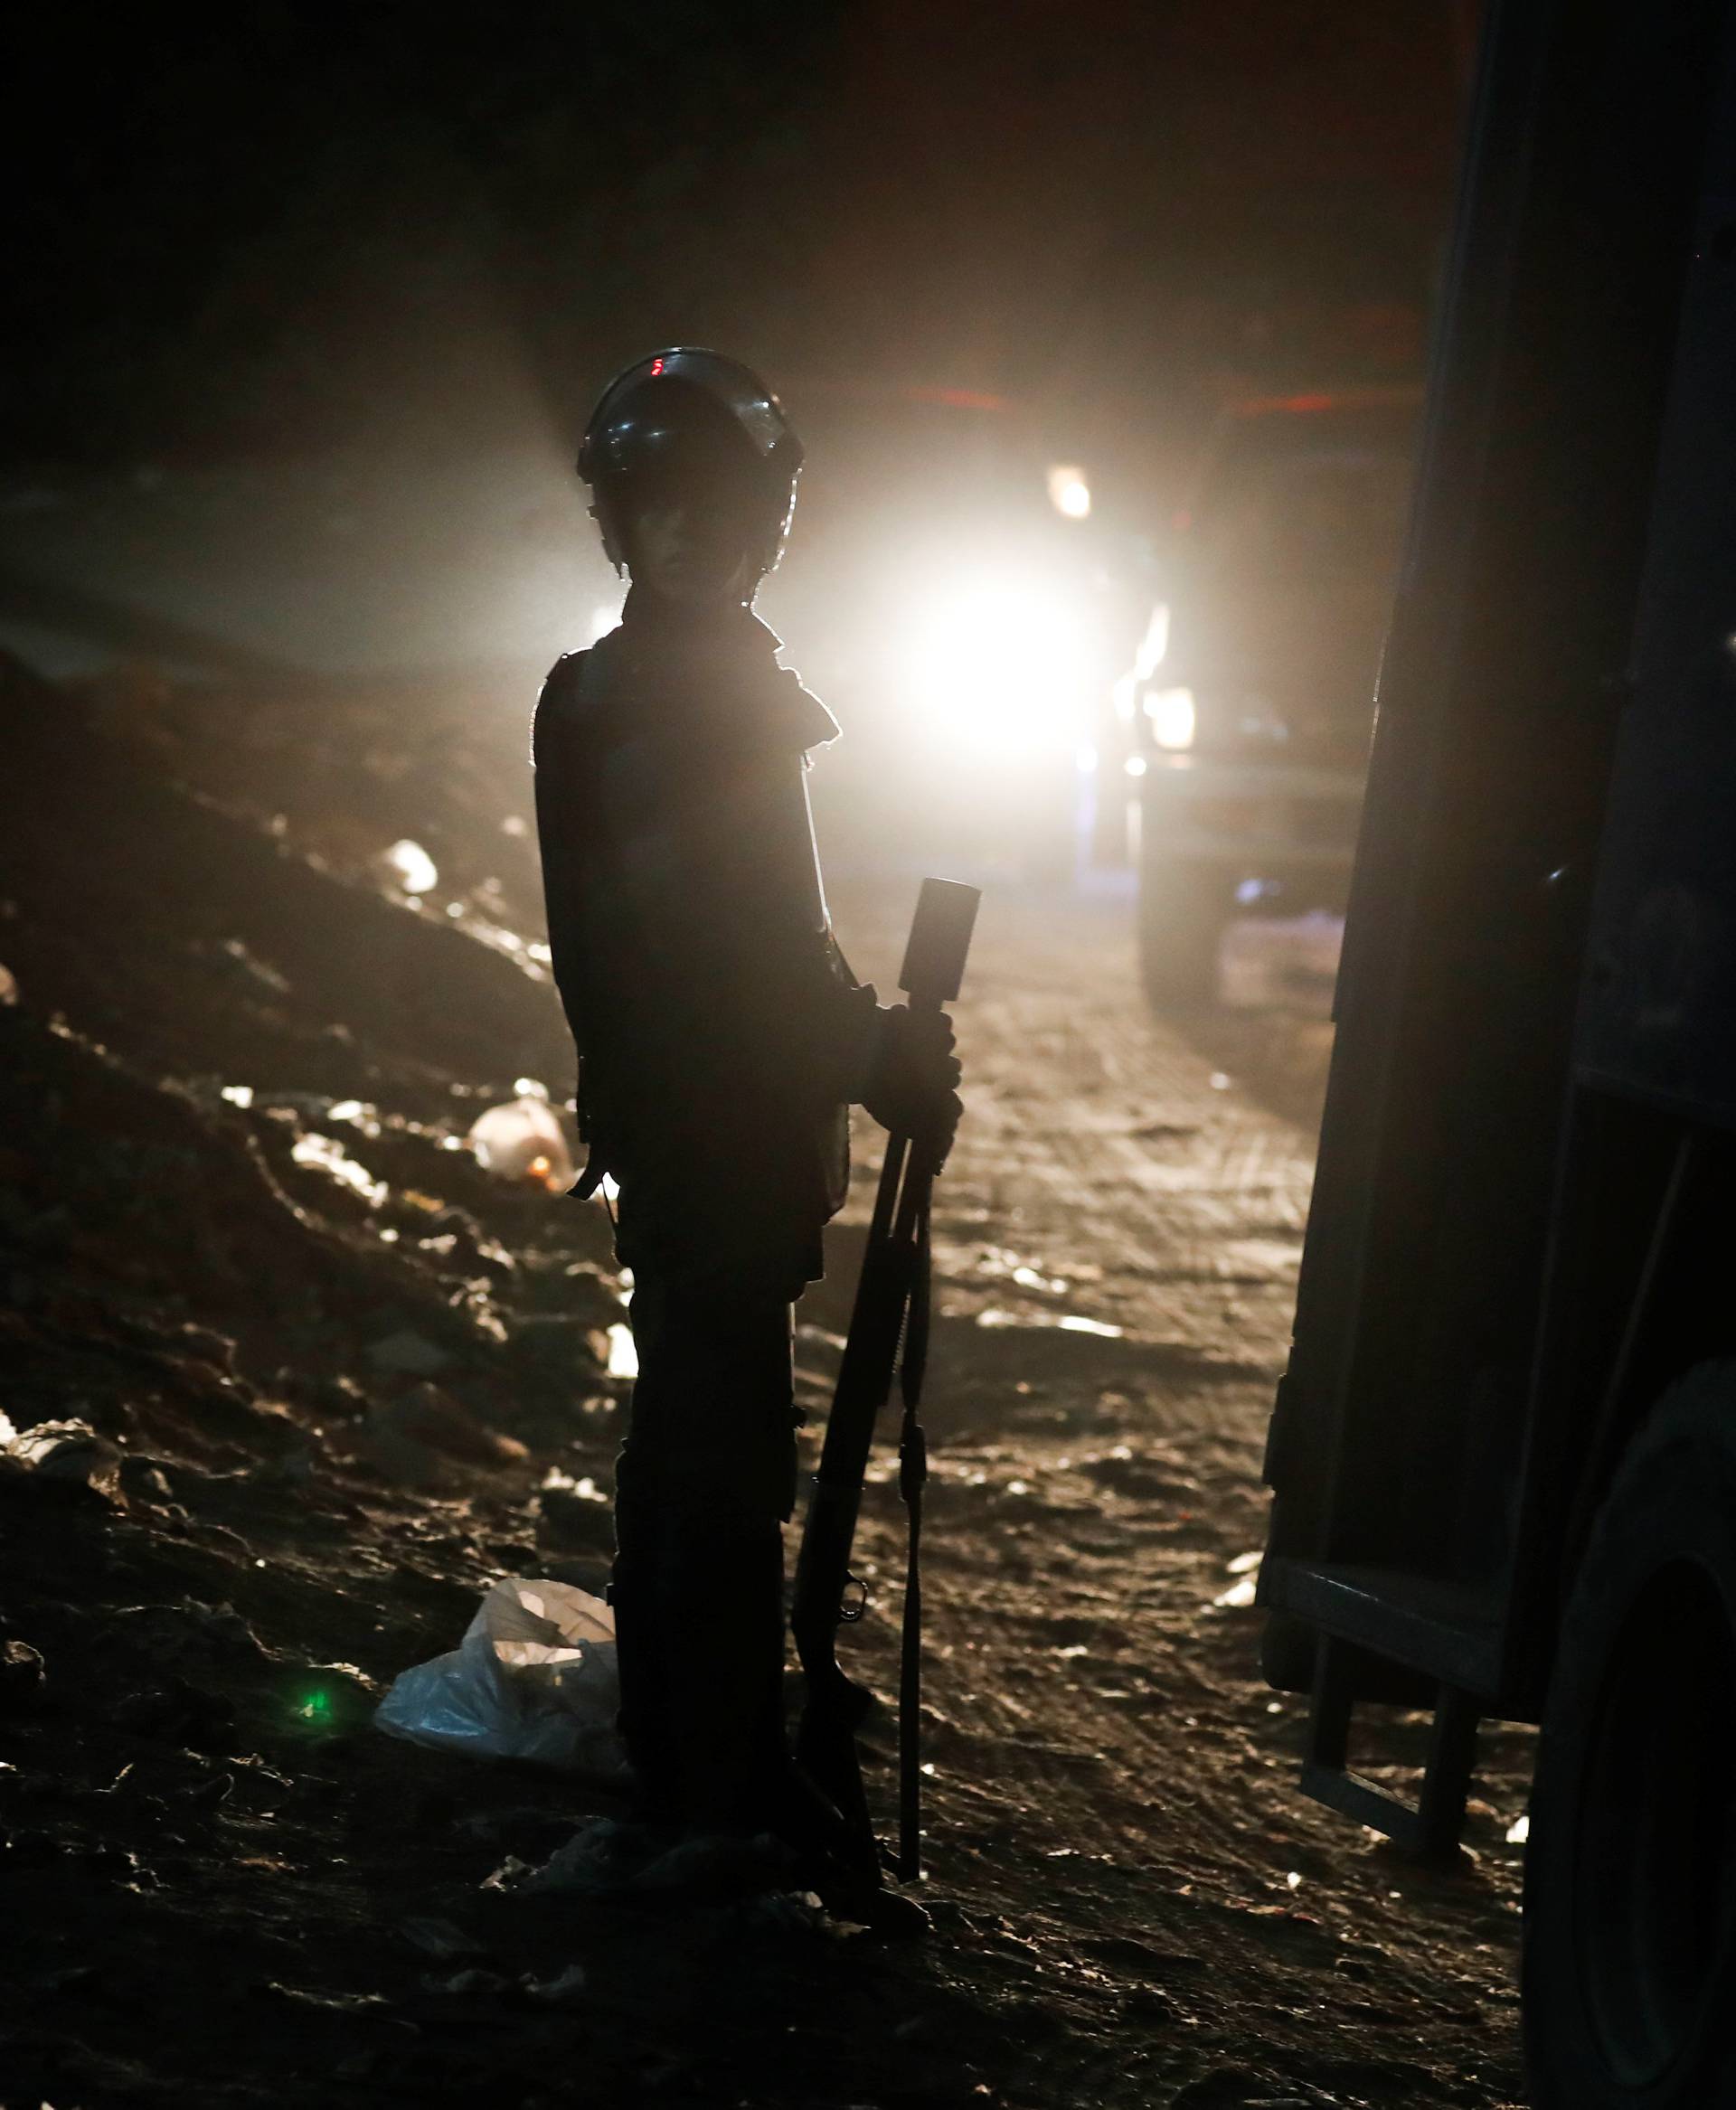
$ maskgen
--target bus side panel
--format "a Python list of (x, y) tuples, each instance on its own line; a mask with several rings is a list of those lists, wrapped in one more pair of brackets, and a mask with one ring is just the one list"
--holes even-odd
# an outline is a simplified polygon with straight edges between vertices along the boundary
[(1274, 1553), (1410, 1569), (1504, 1590), (1590, 892), (1637, 591), (1646, 521), (1723, 12), (1712, 0), (1646, 12), (1613, 0), (1505, 0), (1493, 17), (1436, 361), (1412, 535), (1385, 665), (1340, 986), (1339, 1026), (1299, 1295), (1296, 1346), (1270, 1450)]

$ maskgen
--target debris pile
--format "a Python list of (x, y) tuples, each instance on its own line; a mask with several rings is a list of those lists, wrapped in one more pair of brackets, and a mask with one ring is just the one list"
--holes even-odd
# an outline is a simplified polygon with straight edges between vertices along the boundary
[[(1466, 1867), (1430, 1879), (1295, 1795), (1297, 1710), (1255, 1671), (1260, 1443), (1288, 1321), (1310, 1157), (1302, 1122), (1320, 1070), (1264, 1013), (1225, 1013), (1189, 1049), (1137, 1007), (1122, 932), (1027, 904), (967, 997), (970, 1107), (935, 1220), (931, 1652), (924, 1696), (933, 1943), (891, 1955), (797, 1893), (744, 1899), (763, 1872), (715, 1867), (703, 1904), (687, 1861), (589, 1778), (501, 1758), (486, 1765), (378, 1734), (372, 1720), (394, 1680), (438, 1663), (505, 1578), (596, 1598), (609, 1563), (612, 1462), (634, 1359), (605, 1210), (569, 1200), (571, 1050), (548, 980), (525, 798), (524, 711), (427, 695), (214, 696), (135, 681), (82, 701), (0, 664), (0, 1856), (13, 1946), (0, 1977), (0, 2094), (25, 2104), (219, 2103), (261, 2110), (673, 2101), (843, 2110), (846, 2105), (1494, 2108), (1518, 2099), (1509, 1976), (1526, 1749), (1519, 1732), (1486, 1727)], [(864, 1490), (854, 1673), (895, 1690), (901, 1506), (885, 1453)], [(802, 1305), (796, 1380), (810, 1460), (843, 1341), (875, 1153), (867, 1147), (824, 1283)], [(892, 1776), (892, 1726), (876, 1710), (863, 1728), (876, 1795)], [(1415, 1753), (1382, 1731), (1366, 1768), (1403, 1793)], [(884, 910), (893, 968), (905, 889), (849, 907), (850, 935)], [(587, 1643), (505, 1635), (567, 1672)]]

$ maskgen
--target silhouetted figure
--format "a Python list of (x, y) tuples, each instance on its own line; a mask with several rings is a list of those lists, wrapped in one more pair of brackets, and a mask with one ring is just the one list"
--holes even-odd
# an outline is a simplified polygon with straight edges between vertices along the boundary
[(637, 362), (611, 382), (593, 414), (579, 460), (608, 554), (632, 579), (619, 628), (552, 670), (533, 729), (537, 809), (554, 975), (580, 1051), (579, 1123), (590, 1156), (575, 1192), (590, 1196), (608, 1174), (618, 1183), (617, 1252), (634, 1275), (631, 1316), (641, 1366), (618, 1471), (613, 1587), (622, 1689), (621, 1727), (648, 1818), (706, 1832), (778, 1832), (823, 1855), (828, 1812), (788, 1757), (782, 1719), (782, 1528), (796, 1501), (797, 1455), (791, 1352), (792, 1303), (822, 1271), (821, 1228), (846, 1192), (848, 1104), (859, 1100), (887, 1126), (950, 1129), (958, 1111), (949, 1026), (883, 1006), (852, 975), (829, 930), (804, 782), (809, 751), (837, 736), (831, 715), (775, 657), (779, 640), (752, 612), (754, 592), (783, 549), (803, 454), (776, 400), (753, 372), (716, 353), (676, 348)]

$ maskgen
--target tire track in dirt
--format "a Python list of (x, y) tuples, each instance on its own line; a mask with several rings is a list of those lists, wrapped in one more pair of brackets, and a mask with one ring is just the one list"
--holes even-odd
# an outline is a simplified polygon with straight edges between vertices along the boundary
[[(929, 1512), (930, 1888), (977, 1932), (934, 1957), (936, 1969), (1006, 2025), (1014, 2101), (1120, 2104), (1511, 2105), (1523, 2099), (1514, 2030), (1518, 1856), (1504, 1832), (1524, 1804), (1524, 1738), (1490, 1735), (1463, 1869), (1430, 1875), (1299, 1797), (1295, 1784), (1303, 1703), (1259, 1681), (1251, 1581), (1266, 1519), (1258, 1468), (1272, 1383), (1285, 1355), (1312, 1167), (1313, 1135), (1215, 1068), (1224, 1022), (1204, 1050), (1143, 1010), (1132, 985), (1131, 945), (1113, 917), (988, 901), (958, 1022), (967, 1115), (937, 1202), (938, 1326), (926, 1417), (937, 1441)], [(901, 1514), (882, 1461), (863, 1546), (877, 1599), (859, 1634), (868, 1672), (882, 1691), (893, 1684)], [(1393, 1725), (1372, 1757), (1396, 1763), (1403, 1725)], [(872, 1196), (873, 1162), (859, 1168), (853, 1219)], [(1249, 1045), (1283, 1046), (1269, 1020)]]

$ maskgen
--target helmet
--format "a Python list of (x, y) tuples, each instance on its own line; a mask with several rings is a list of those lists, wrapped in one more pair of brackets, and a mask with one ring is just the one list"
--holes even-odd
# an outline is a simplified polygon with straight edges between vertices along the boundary
[(629, 492), (666, 491), (670, 495), (700, 494), (739, 509), (756, 580), (776, 566), (788, 532), (804, 451), (774, 394), (750, 368), (705, 348), (675, 347), (642, 358), (622, 371), (602, 393), (586, 430), (576, 467), (590, 488), (606, 553), (619, 571), (626, 560), (622, 508)]

